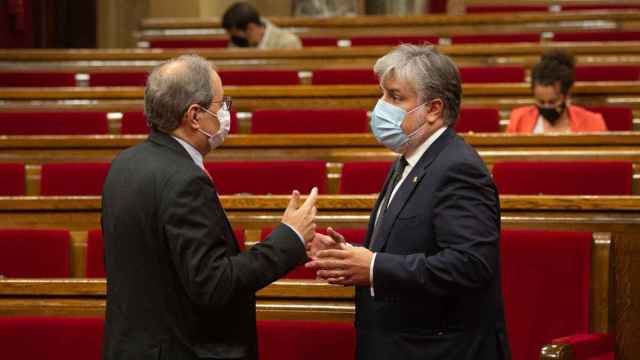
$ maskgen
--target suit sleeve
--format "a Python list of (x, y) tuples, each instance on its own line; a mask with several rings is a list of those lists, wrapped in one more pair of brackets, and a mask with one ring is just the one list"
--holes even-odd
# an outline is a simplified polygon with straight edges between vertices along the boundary
[(499, 252), (500, 218), (497, 194), (491, 178), (480, 166), (471, 164), (459, 164), (449, 169), (436, 196), (433, 215), (434, 236), (439, 249), (437, 253), (428, 256), (424, 253), (405, 255), (382, 253), (377, 254), (374, 271), (374, 287), (376, 296), (399, 295), (420, 290), (440, 296), (454, 295), (486, 286), (490, 283), (497, 272)]
[(275, 228), (269, 238), (238, 255), (230, 256), (227, 249), (228, 242), (226, 238), (228, 231), (224, 212), (209, 180), (202, 175), (169, 187), (176, 189), (167, 193), (163, 229), (176, 271), (187, 292), (194, 302), (207, 306), (224, 307), (235, 298), (249, 296), (285, 274), (292, 268), (306, 259), (305, 249), (295, 232), (283, 223)]

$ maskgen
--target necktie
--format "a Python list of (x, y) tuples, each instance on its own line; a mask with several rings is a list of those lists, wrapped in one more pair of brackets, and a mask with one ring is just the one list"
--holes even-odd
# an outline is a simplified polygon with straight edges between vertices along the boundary
[(401, 157), (397, 162), (394, 170), (394, 174), (392, 179), (385, 190), (385, 195), (381, 203), (375, 223), (371, 238), (371, 242), (369, 248), (373, 248), (374, 243), (380, 239), (377, 238), (381, 235), (380, 233), (382, 220), (387, 211), (391, 196), (394, 190), (401, 178), (408, 163), (404, 157)]

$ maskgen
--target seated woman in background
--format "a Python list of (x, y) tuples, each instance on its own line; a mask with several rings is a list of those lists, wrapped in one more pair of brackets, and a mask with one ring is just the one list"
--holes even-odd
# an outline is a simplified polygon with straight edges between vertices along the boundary
[(574, 75), (575, 61), (572, 55), (561, 51), (553, 51), (542, 54), (541, 61), (533, 67), (531, 76), (533, 94), (537, 105), (521, 107), (512, 110), (507, 132), (512, 133), (580, 132), (594, 132), (607, 130), (603, 117), (599, 114), (591, 112), (579, 106), (571, 105), (570, 100), (570, 91), (574, 81)]

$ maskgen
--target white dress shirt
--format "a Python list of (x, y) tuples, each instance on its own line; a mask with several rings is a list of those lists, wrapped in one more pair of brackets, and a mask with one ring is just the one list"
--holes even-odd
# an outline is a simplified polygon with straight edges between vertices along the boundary
[[(208, 174), (204, 167), (203, 159), (203, 155), (191, 144), (177, 137), (173, 136), (171, 137), (176, 140), (187, 152), (191, 157), (196, 165), (202, 169), (205, 174)], [(303, 236), (294, 228), (288, 224), (282, 223), (289, 227), (299, 238), (303, 245), (306, 245)]]
[[(435, 132), (420, 145), (416, 149), (413, 153), (405, 157), (407, 164), (403, 171), (402, 176), (394, 188), (390, 196), (387, 206), (388, 207), (399, 188), (408, 175), (428, 149), (444, 132), (448, 127), (442, 127)], [(370, 266), (370, 284), (371, 296), (374, 297), (375, 295), (373, 283), (374, 270), (374, 266), (377, 252), (373, 254)], [(381, 210), (381, 205), (377, 211), (376, 220), (379, 218)]]

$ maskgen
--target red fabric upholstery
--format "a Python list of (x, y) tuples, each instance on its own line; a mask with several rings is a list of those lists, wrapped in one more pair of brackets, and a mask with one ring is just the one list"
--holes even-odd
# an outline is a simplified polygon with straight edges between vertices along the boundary
[(212, 39), (208, 40), (202, 39), (201, 40), (195, 39), (171, 39), (163, 40), (157, 39), (159, 40), (152, 40), (148, 43), (150, 48), (226, 48), (228, 45), (228, 39)]
[(146, 72), (95, 72), (90, 73), (89, 86), (145, 86), (148, 73)]
[(606, 124), (608, 131), (629, 131), (633, 130), (633, 114), (631, 108), (621, 107), (588, 107), (587, 109), (590, 111), (602, 114)]
[(236, 238), (236, 240), (240, 249), (240, 251), (244, 251), (246, 247), (245, 246), (245, 238), (244, 229), (242, 228), (234, 228), (234, 234)]
[(244, 70), (224, 70), (218, 72), (225, 86), (236, 85), (296, 85), (300, 84), (297, 70), (270, 70), (266, 69), (254, 70)]
[(302, 37), (301, 39), (303, 46), (303, 47), (326, 46), (337, 46), (337, 43), (338, 39), (334, 37)]
[(273, 110), (256, 110), (252, 115), (252, 125), (251, 132), (256, 134), (279, 133), (364, 133), (368, 132), (368, 119), (366, 110), (354, 109), (315, 109), (293, 110)]
[(51, 72), (0, 72), (0, 87), (32, 87), (55, 86), (67, 86), (69, 87), (76, 86), (75, 73)]
[(315, 85), (324, 85), (347, 84), (379, 84), (376, 74), (370, 69), (318, 69), (313, 71), (312, 83)]
[(459, 118), (455, 126), (455, 130), (459, 133), (472, 132), (482, 133), (495, 132), (499, 132), (499, 113), (498, 109), (488, 108), (462, 108), (460, 112)]
[(101, 195), (104, 182), (111, 163), (51, 163), (42, 165), (41, 180), (41, 195), (46, 196), (61, 196), (84, 195)]
[[(495, 164), (493, 168), (493, 177), (501, 195), (509, 194), (530, 195), (542, 194), (551, 195), (632, 195), (632, 172), (632, 162), (614, 161), (561, 161), (559, 162), (505, 162)], [(592, 181), (584, 181), (588, 178)]]
[(560, 32), (554, 34), (553, 41), (561, 42), (565, 41), (570, 42), (595, 41), (640, 41), (640, 31), (598, 31), (596, 32)]
[(589, 332), (591, 253), (593, 239), (591, 233), (566, 232), (524, 231), (503, 231), (500, 244), (504, 303), (508, 334), (514, 360), (530, 360), (538, 358), (542, 346), (551, 342), (554, 338), (570, 334)]
[(437, 36), (356, 36), (351, 38), (351, 46), (366, 46), (387, 45), (391, 46), (398, 45), (402, 43), (422, 44), (426, 43), (437, 44), (439, 39)]
[(241, 161), (233, 162), (208, 162), (205, 166), (214, 180), (215, 186), (218, 193), (223, 195), (244, 193), (255, 194), (290, 194), (295, 188), (302, 194), (308, 194), (313, 187), (317, 187), (320, 193), (326, 192), (326, 163), (321, 161), (267, 161), (261, 162)]
[(576, 81), (636, 81), (640, 80), (640, 66), (630, 65), (582, 65), (575, 68), (575, 77)]
[(88, 232), (86, 260), (86, 278), (105, 278), (104, 259), (104, 246), (101, 229), (95, 229)]
[[(122, 121), (121, 126), (121, 134), (148, 134), (150, 130), (147, 124), (145, 114), (141, 111), (132, 111), (123, 113)], [(231, 122), (230, 133), (238, 133), (238, 128), (237, 113), (233, 110), (231, 113)]]
[(574, 352), (575, 358), (577, 360), (602, 359), (614, 359), (614, 351), (615, 349), (614, 340), (610, 335), (599, 333), (593, 334), (582, 334), (553, 339), (552, 344), (569, 344)]
[(0, 112), (0, 134), (5, 135), (81, 135), (104, 134), (108, 133), (108, 124), (105, 112), (83, 111), (53, 111), (51, 112)]
[(391, 167), (391, 162), (385, 161), (379, 161), (377, 162), (348, 162), (344, 163), (342, 168), (339, 192), (341, 194), (371, 194), (378, 193), (382, 187), (385, 179)]
[(466, 5), (466, 12), (470, 14), (479, 13), (499, 13), (506, 12), (510, 13), (515, 12), (544, 12), (548, 11), (548, 5)]
[(525, 70), (521, 67), (464, 67), (459, 69), (462, 83), (520, 83), (525, 81)]
[(259, 354), (261, 360), (348, 360), (354, 359), (355, 349), (355, 330), (351, 322), (331, 322), (288, 320), (261, 320), (257, 322)]
[(0, 196), (20, 196), (25, 195), (25, 184), (26, 180), (24, 164), (10, 163), (0, 164)]
[(70, 276), (70, 235), (68, 231), (64, 230), (24, 230), (0, 229), (0, 274), (6, 277), (37, 278), (44, 278), (48, 277), (61, 278)]
[(536, 43), (540, 41), (540, 35), (537, 33), (522, 33), (518, 34), (494, 34), (472, 35), (460, 35), (452, 36), (451, 39), (452, 44), (471, 44), (494, 43), (516, 43), (521, 42), (532, 43)]
[(4, 359), (39, 360), (45, 359), (50, 360), (68, 360), (72, 359), (95, 360), (102, 360), (102, 343), (104, 323), (104, 318), (92, 317), (0, 317), (0, 353)]

